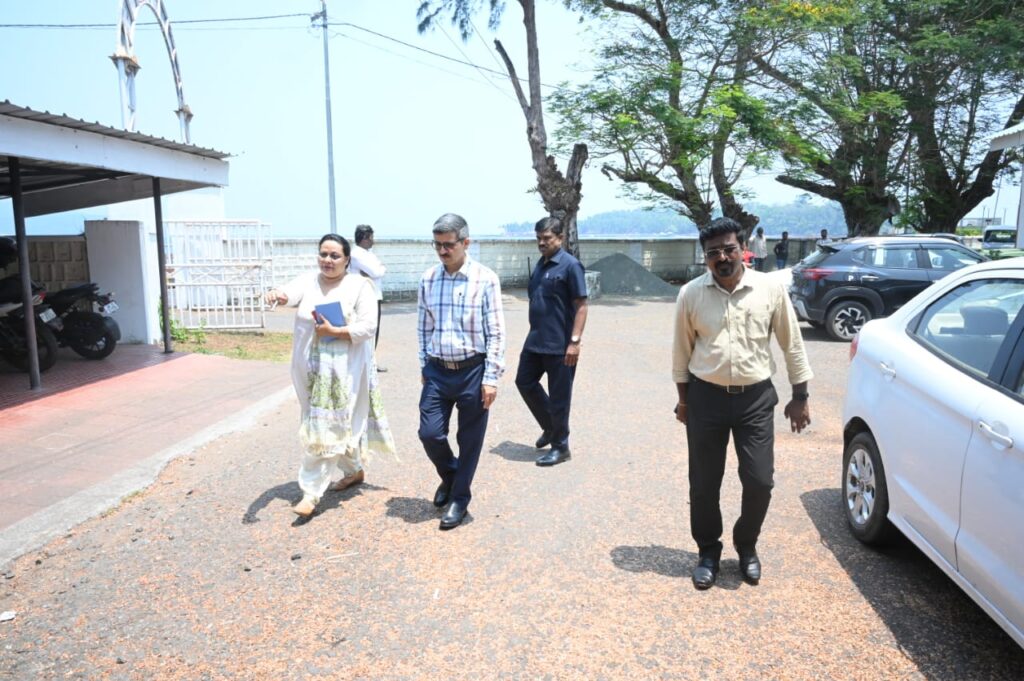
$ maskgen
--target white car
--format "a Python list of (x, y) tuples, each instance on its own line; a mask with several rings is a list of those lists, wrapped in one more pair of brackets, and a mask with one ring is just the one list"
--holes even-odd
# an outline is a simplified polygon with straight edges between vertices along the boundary
[(1024, 648), (1024, 352), (1024, 257), (980, 263), (952, 273), (913, 298), (892, 316), (867, 323), (853, 343), (844, 414), (843, 494), (846, 517), (853, 534), (866, 544), (883, 543), (897, 530), (908, 537)]

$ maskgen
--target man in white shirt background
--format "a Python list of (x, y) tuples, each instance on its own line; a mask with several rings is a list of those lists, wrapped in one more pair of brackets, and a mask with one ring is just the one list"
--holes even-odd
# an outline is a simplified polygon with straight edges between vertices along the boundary
[[(350, 272), (362, 274), (370, 279), (374, 287), (378, 302), (378, 320), (374, 346), (375, 348), (379, 339), (381, 312), (381, 304), (383, 299), (382, 286), (382, 280), (386, 272), (386, 268), (375, 254), (371, 252), (374, 242), (374, 232), (371, 226), (363, 224), (356, 227), (354, 238), (354, 244), (351, 248)], [(385, 368), (378, 365), (377, 372), (385, 372)]]

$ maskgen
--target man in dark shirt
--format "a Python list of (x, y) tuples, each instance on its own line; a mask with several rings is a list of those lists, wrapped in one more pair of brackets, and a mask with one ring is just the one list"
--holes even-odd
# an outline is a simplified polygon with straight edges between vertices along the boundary
[[(528, 288), (530, 329), (521, 354), (516, 380), (516, 384), (526, 404), (542, 429), (542, 434), (535, 444), (538, 449), (551, 445), (551, 449), (536, 460), (537, 466), (552, 466), (571, 458), (568, 442), (570, 405), (573, 381), (580, 352), (581, 339), (587, 316), (587, 293), (583, 267), (577, 259), (562, 249), (563, 226), (559, 218), (547, 217), (537, 222), (535, 228), (541, 259), (532, 273)], [(539, 382), (545, 372), (548, 376), (548, 393)]]

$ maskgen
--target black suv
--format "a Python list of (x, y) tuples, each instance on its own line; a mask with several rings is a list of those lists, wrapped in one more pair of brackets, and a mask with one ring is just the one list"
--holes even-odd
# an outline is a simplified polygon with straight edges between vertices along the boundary
[(929, 285), (955, 270), (988, 259), (979, 253), (946, 238), (920, 236), (880, 237), (851, 238), (819, 244), (817, 251), (806, 257), (793, 268), (790, 295), (799, 318), (816, 327), (824, 327), (829, 335), (836, 340), (850, 341), (868, 320), (889, 315)]

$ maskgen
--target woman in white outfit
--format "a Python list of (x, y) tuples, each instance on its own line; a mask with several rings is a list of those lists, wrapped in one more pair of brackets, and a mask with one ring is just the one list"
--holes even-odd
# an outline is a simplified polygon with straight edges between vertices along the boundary
[[(373, 343), (377, 322), (377, 299), (373, 286), (365, 277), (347, 272), (350, 259), (350, 245), (342, 236), (329, 234), (320, 239), (318, 257), (319, 271), (300, 275), (281, 288), (272, 289), (265, 294), (267, 302), (298, 307), (295, 320), (291, 373), (295, 390), (301, 406), (300, 440), (305, 450), (297, 478), (304, 497), (292, 510), (303, 517), (311, 515), (327, 489), (338, 490), (364, 482), (363, 464), (370, 454), (394, 452), (394, 443), (384, 414), (374, 361)], [(315, 305), (339, 301), (345, 320), (344, 325), (336, 326), (318, 314), (314, 319)]]

